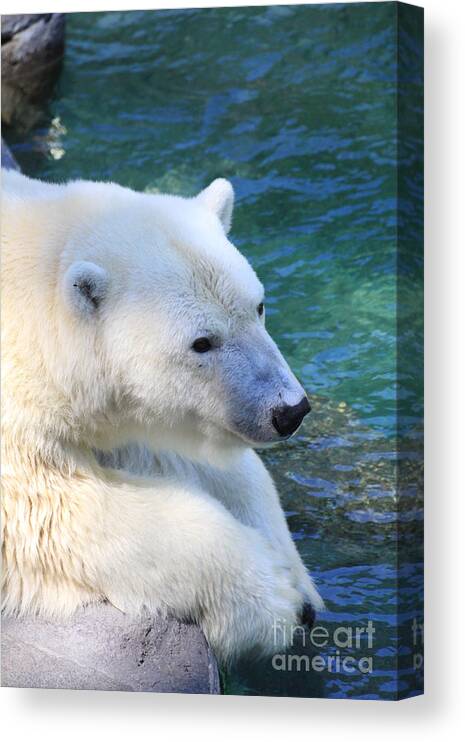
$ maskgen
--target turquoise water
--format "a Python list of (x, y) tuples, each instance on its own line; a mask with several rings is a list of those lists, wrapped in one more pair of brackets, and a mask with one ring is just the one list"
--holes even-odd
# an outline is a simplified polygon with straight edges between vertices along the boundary
[[(314, 401), (314, 411), (297, 439), (265, 455), (278, 482), (294, 537), (326, 600), (328, 610), (317, 621), (331, 633), (339, 626), (365, 626), (371, 616), (376, 626), (372, 672), (276, 672), (267, 665), (245, 663), (226, 677), (227, 692), (390, 698), (414, 692), (416, 682), (409, 626), (416, 612), (421, 585), (422, 458), (421, 263), (416, 257), (421, 231), (421, 176), (418, 112), (421, 108), (421, 52), (414, 25), (401, 17), (401, 54), (396, 47), (397, 10), (394, 3), (371, 4), (83, 14), (69, 15), (65, 65), (47, 124), (24, 136), (9, 132), (13, 150), (27, 174), (58, 180), (73, 178), (108, 179), (142, 190), (194, 194), (219, 175), (231, 179), (238, 194), (232, 238), (251, 261), (266, 286), (267, 322), (270, 330)], [(395, 90), (398, 70), (407, 95), (400, 103)], [(404, 235), (403, 252), (396, 256), (396, 239), (400, 229)], [(398, 112), (403, 114), (403, 141), (398, 143)], [(331, 641), (320, 653), (326, 657), (338, 649)], [(397, 157), (402, 160), (401, 178), (396, 175)], [(353, 655), (367, 655), (365, 646)]]

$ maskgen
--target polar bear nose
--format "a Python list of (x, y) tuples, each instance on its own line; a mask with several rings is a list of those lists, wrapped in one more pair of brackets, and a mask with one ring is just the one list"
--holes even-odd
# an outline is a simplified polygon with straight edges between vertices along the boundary
[(305, 416), (310, 412), (311, 408), (306, 396), (304, 396), (298, 404), (293, 406), (285, 405), (274, 409), (272, 415), (272, 425), (281, 436), (289, 436), (297, 430)]

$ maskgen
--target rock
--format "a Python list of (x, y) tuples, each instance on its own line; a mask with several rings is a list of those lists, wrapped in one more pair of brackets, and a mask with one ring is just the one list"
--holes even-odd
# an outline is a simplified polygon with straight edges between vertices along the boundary
[(1, 27), (1, 42), (2, 44), (9, 40), (17, 33), (27, 28), (41, 19), (45, 17), (48, 17), (52, 14), (13, 14), (11, 15), (6, 15), (2, 16)]
[(6, 144), (2, 137), (1, 142), (1, 164), (2, 168), (20, 170), (19, 166), (9, 148)]
[(214, 657), (198, 627), (171, 619), (166, 620), (152, 617), (130, 618), (107, 603), (84, 608), (66, 621), (57, 622), (40, 618), (2, 618), (1, 646), (2, 686), (11, 687), (77, 689), (216, 694), (220, 692), (218, 668)]
[(28, 129), (35, 125), (42, 117), (44, 104), (51, 94), (60, 71), (64, 50), (65, 14), (55, 14), (39, 14), (2, 16), (2, 46), (1, 50), (2, 72), (2, 122), (8, 125)]

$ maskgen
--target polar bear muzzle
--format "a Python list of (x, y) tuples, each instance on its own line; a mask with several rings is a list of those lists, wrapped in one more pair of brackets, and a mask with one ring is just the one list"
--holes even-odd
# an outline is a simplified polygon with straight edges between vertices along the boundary
[(220, 375), (222, 392), (227, 399), (227, 417), (229, 429), (253, 444), (257, 445), (271, 443), (288, 438), (296, 431), (311, 408), (304, 390), (263, 325), (248, 328), (248, 332), (231, 340), (227, 345), (222, 359)]

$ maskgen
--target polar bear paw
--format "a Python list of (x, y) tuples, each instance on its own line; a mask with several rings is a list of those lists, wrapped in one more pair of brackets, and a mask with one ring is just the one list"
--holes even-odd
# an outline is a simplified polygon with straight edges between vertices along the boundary
[(303, 607), (302, 594), (296, 586), (292, 571), (279, 554), (275, 552), (261, 536), (257, 534), (253, 537), (253, 548), (246, 554), (238, 557), (238, 570), (233, 581), (229, 582), (225, 591), (223, 583), (223, 598), (221, 611), (215, 610), (215, 606), (205, 615), (202, 626), (208, 640), (220, 661), (229, 664), (243, 654), (262, 656), (270, 655), (283, 649), (288, 644), (293, 628), (301, 622)]

